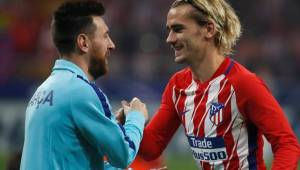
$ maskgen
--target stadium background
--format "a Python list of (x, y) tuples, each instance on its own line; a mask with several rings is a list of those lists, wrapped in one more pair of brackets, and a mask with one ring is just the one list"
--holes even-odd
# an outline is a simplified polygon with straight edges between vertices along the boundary
[[(62, 0), (43, 1), (39, 0), (0, 0), (0, 170), (4, 169), (10, 156), (21, 149), (23, 143), (24, 127), (24, 114), (27, 102), (36, 88), (49, 74), (54, 62), (58, 55), (51, 41), (49, 27), (52, 12)], [(162, 92), (171, 74), (183, 67), (174, 63), (173, 58), (174, 54), (165, 41), (167, 34), (165, 24), (167, 12), (172, 1), (168, 0), (103, 0), (107, 11), (105, 18), (110, 28), (110, 34), (117, 47), (109, 59), (110, 69), (109, 76), (102, 77), (97, 82), (112, 102), (115, 109), (120, 106), (119, 102), (122, 98), (129, 100), (134, 96), (138, 96), (147, 103), (151, 114), (153, 114), (159, 103)], [(243, 28), (243, 35), (235, 48), (235, 52), (232, 57), (260, 76), (265, 80), (285, 111), (291, 125), (299, 140), (300, 137), (300, 81), (300, 0), (262, 0), (240, 1), (229, 0), (240, 17)], [(196, 169), (181, 129), (165, 152), (164, 158), (169, 170), (181, 169), (191, 170)], [(270, 148), (266, 147), (266, 157), (268, 163), (272, 158)]]

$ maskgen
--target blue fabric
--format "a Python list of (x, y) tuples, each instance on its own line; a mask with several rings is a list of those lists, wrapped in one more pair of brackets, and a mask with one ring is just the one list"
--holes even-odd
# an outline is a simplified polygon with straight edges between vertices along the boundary
[(112, 114), (111, 113), (111, 112), (109, 108), (109, 104), (108, 106), (106, 99), (104, 95), (96, 85), (97, 84), (91, 83), (90, 84), (96, 93), (102, 105), (106, 116), (110, 119)]
[(230, 64), (226, 70), (224, 74), (227, 75), (230, 71), (234, 64), (234, 62), (231, 58), (230, 60)]
[(249, 166), (249, 170), (257, 170), (257, 160), (256, 162), (257, 156), (256, 157), (257, 149), (257, 128), (253, 125), (249, 125), (247, 126), (248, 132), (248, 146), (249, 154), (247, 158)]
[[(30, 101), (26, 110), (25, 131), (25, 140), (23, 150), (21, 165), (21, 170), (69, 170), (73, 169), (96, 170), (125, 168), (132, 162), (135, 157), (142, 137), (145, 120), (141, 112), (132, 112), (127, 115), (125, 125), (121, 128), (117, 123), (114, 114), (111, 114), (109, 102), (105, 95), (96, 85), (89, 82), (87, 77), (81, 69), (71, 62), (64, 60), (57, 60), (54, 67), (51, 75), (38, 88)], [(103, 158), (105, 155), (108, 159), (108, 163), (104, 163)]]
[(134, 144), (126, 134), (124, 127), (120, 124), (118, 124), (122, 131), (125, 137), (125, 139), (129, 144), (129, 148), (130, 146), (133, 150), (137, 150), (136, 149)]

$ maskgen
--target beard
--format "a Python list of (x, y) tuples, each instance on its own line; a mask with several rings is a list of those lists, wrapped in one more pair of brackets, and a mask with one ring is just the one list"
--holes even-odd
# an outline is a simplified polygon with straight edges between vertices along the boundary
[(89, 65), (89, 70), (88, 68), (89, 73), (93, 78), (95, 80), (101, 76), (105, 75), (108, 71), (108, 66), (106, 61), (106, 57), (102, 58), (97, 58), (96, 55), (92, 55), (90, 56)]

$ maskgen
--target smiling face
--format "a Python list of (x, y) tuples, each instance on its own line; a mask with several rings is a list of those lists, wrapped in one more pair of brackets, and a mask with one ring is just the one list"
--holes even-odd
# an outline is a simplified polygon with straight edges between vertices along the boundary
[(91, 47), (88, 52), (89, 54), (89, 67), (88, 71), (93, 77), (95, 79), (107, 73), (109, 68), (108, 67), (108, 58), (110, 55), (110, 51), (116, 48), (114, 44), (110, 38), (108, 32), (108, 28), (104, 21), (101, 17), (93, 17), (93, 21), (95, 26), (96, 26), (96, 29), (91, 38)]
[(167, 23), (166, 25), (169, 32), (166, 42), (171, 45), (175, 52), (175, 63), (184, 63), (189, 64), (196, 60), (201, 59), (206, 47), (208, 42), (206, 38), (205, 29), (207, 29), (203, 26), (200, 26), (195, 20), (190, 17), (190, 14), (195, 8), (188, 4), (184, 4), (170, 9), (167, 16)]

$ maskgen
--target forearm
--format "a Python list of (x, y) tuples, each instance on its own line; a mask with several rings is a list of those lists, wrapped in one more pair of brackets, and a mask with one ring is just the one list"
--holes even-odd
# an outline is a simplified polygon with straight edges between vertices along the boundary
[(146, 130), (145, 128), (143, 139), (140, 147), (139, 154), (144, 160), (151, 161), (159, 157), (162, 153), (171, 139), (171, 137), (164, 137), (159, 135), (159, 133), (154, 132), (156, 131)]
[(145, 122), (145, 118), (143, 117), (141, 113), (137, 112), (132, 112), (127, 116), (126, 121), (124, 125), (125, 133), (128, 138), (125, 140), (129, 140), (132, 142), (130, 148), (129, 158), (128, 163), (129, 164), (133, 161), (136, 156), (143, 136), (143, 131)]
[(160, 156), (163, 151), (175, 133), (178, 128), (180, 124), (180, 121), (175, 113), (168, 111), (169, 110), (160, 109), (154, 116), (145, 129), (139, 152), (143, 159), (148, 160), (153, 160)]
[(123, 126), (119, 124), (119, 129), (121, 129), (123, 138), (121, 141), (115, 141), (117, 144), (114, 145), (108, 148), (107, 147), (108, 159), (109, 163), (113, 166), (115, 166), (121, 168), (126, 168), (133, 161), (137, 154), (138, 149), (142, 138), (145, 120), (145, 119), (141, 113), (137, 112), (132, 112), (130, 113), (129, 113), (126, 119), (124, 126)]

